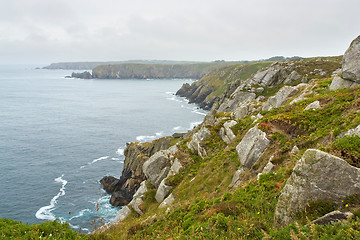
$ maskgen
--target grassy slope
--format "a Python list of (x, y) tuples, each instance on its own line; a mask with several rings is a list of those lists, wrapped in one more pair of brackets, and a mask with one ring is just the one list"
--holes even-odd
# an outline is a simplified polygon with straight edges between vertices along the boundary
[[(172, 178), (170, 182), (175, 186), (173, 193), (176, 199), (174, 204), (168, 212), (164, 210), (157, 210), (158, 203), (150, 196), (156, 194), (153, 189), (144, 203), (148, 210), (142, 218), (134, 214), (129, 218), (104, 234), (92, 236), (96, 239), (142, 239), (147, 238), (172, 239), (260, 239), (265, 237), (269, 239), (286, 239), (339, 238), (344, 239), (359, 238), (360, 223), (358, 218), (350, 223), (331, 226), (316, 226), (307, 223), (311, 220), (329, 211), (328, 203), (310, 203), (311, 214), (299, 214), (298, 224), (293, 224), (283, 229), (274, 229), (272, 225), (275, 206), (282, 187), (291, 173), (293, 167), (307, 148), (318, 148), (342, 157), (358, 167), (354, 161), (358, 161), (356, 149), (360, 149), (360, 144), (357, 138), (349, 146), (348, 142), (333, 141), (339, 133), (354, 127), (360, 123), (360, 98), (360, 88), (331, 91), (327, 90), (332, 79), (318, 77), (312, 94), (305, 100), (293, 105), (288, 105), (265, 113), (260, 126), (266, 131), (271, 144), (252, 171), (248, 172), (241, 187), (235, 190), (228, 189), (231, 179), (239, 164), (235, 147), (241, 140), (246, 131), (254, 125), (249, 117), (238, 121), (238, 125), (234, 126), (237, 137), (235, 141), (229, 145), (220, 140), (218, 133), (221, 124), (214, 126), (207, 126), (211, 129), (213, 136), (205, 142), (209, 156), (203, 159), (193, 155), (186, 149), (186, 140), (181, 142), (182, 150), (178, 157), (186, 166), (180, 173)], [(344, 209), (352, 211), (359, 217), (359, 205), (358, 198), (344, 199), (343, 205), (331, 206), (330, 209)], [(275, 156), (276, 169), (274, 173), (264, 174), (256, 181), (256, 173), (260, 172), (271, 155)], [(306, 106), (315, 100), (319, 100), (324, 108), (314, 111), (302, 111)], [(300, 153), (296, 155), (288, 153), (295, 144), (300, 148)]]
[[(360, 137), (354, 137), (335, 140), (340, 133), (357, 126), (360, 122), (360, 87), (329, 92), (330, 77), (326, 76), (311, 76), (314, 80), (315, 86), (306, 99), (293, 105), (286, 105), (268, 112), (262, 112), (264, 116), (259, 124), (260, 128), (266, 132), (272, 143), (251, 171), (247, 171), (242, 186), (236, 189), (228, 188), (234, 173), (240, 165), (235, 148), (245, 134), (254, 124), (250, 117), (238, 120), (238, 124), (232, 128), (237, 138), (228, 145), (220, 139), (218, 132), (223, 122), (215, 126), (208, 126), (213, 135), (204, 143), (209, 156), (203, 159), (193, 154), (187, 149), (186, 144), (190, 139), (185, 139), (179, 143), (181, 151), (176, 154), (185, 167), (166, 183), (174, 186), (175, 202), (169, 210), (156, 210), (159, 204), (154, 199), (155, 189), (150, 189), (146, 195), (142, 208), (146, 214), (140, 217), (134, 212), (127, 219), (105, 233), (81, 237), (95, 239), (239, 239), (349, 239), (360, 238), (360, 223), (359, 218), (348, 223), (331, 226), (315, 226), (308, 222), (334, 209), (343, 209), (353, 212), (358, 218), (360, 215), (360, 196), (355, 196), (345, 199), (343, 203), (335, 206), (326, 202), (310, 203), (306, 212), (299, 213), (298, 222), (282, 229), (275, 229), (272, 224), (275, 207), (282, 187), (291, 173), (294, 166), (306, 149), (316, 148), (329, 152), (345, 159), (354, 166), (359, 166)], [(304, 61), (301, 68), (308, 72), (322, 64), (322, 70), (328, 65), (329, 71), (338, 66), (332, 61), (327, 65), (313, 59)], [(260, 179), (256, 180), (256, 174), (259, 173), (272, 155), (276, 168), (272, 173), (261, 175)], [(302, 111), (306, 106), (316, 100), (320, 101), (322, 109), (311, 111)], [(289, 153), (295, 144), (300, 148), (300, 153), (295, 155)], [(269, 96), (276, 92), (268, 90), (264, 95)], [(229, 117), (229, 114), (219, 114), (219, 117)]]

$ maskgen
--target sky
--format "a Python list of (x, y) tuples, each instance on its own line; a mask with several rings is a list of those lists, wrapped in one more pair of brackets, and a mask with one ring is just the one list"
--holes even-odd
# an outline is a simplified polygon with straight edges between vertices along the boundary
[(94, 61), (151, 60), (178, 60), (201, 61), (228, 60), (226, 61), (264, 59), (274, 56), (300, 56), (305, 57), (342, 55), (353, 39), (360, 35), (360, 0), (181, 0), (33, 0), (0, 0), (0, 64), (27, 63), (49, 64), (53, 62)]

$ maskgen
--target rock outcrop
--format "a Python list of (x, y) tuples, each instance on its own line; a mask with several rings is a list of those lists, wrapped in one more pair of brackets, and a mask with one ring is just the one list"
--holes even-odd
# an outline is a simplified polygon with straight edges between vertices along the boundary
[(199, 131), (193, 134), (192, 139), (187, 145), (188, 147), (192, 152), (193, 153), (198, 155), (201, 157), (205, 157), (207, 154), (205, 149), (201, 144), (202, 142), (211, 136), (211, 133), (209, 129), (204, 126), (202, 126)]
[(146, 161), (144, 163), (142, 167), (144, 173), (146, 177), (150, 182), (153, 185), (157, 188), (158, 188), (162, 180), (167, 176), (170, 171), (170, 168), (173, 163), (175, 159), (173, 155), (177, 150), (177, 146), (174, 146), (166, 150), (162, 150), (157, 152), (153, 155)]
[(343, 57), (342, 67), (342, 71), (343, 77), (345, 80), (354, 81), (352, 82), (360, 83), (360, 36), (359, 36), (355, 39), (354, 39), (345, 53)]
[(278, 226), (284, 226), (292, 222), (295, 218), (296, 212), (303, 210), (308, 203), (312, 201), (322, 200), (340, 203), (345, 197), (360, 194), (360, 169), (349, 165), (345, 160), (324, 152), (314, 149), (308, 149), (299, 161), (294, 168), (292, 173), (282, 191), (277, 204), (275, 212), (275, 224)]
[(263, 105), (262, 110), (265, 111), (269, 111), (274, 108), (277, 108), (283, 105), (286, 101), (290, 97), (294, 96), (299, 91), (298, 87), (286, 86), (284, 86), (279, 90), (275, 96), (269, 97), (268, 101)]
[(322, 225), (329, 224), (334, 224), (340, 221), (348, 220), (348, 219), (353, 217), (355, 215), (350, 212), (341, 212), (337, 210), (329, 213), (311, 222), (314, 224)]
[(347, 80), (344, 79), (339, 76), (335, 76), (332, 81), (330, 86), (329, 89), (333, 91), (334, 90), (336, 90), (344, 88), (349, 88), (354, 87), (359, 85), (360, 84), (353, 81)]
[(146, 185), (146, 181), (143, 181), (140, 185), (140, 186), (136, 192), (133, 196), (133, 198), (129, 204), (128, 205), (132, 207), (139, 215), (143, 215), (143, 211), (141, 210), (141, 206), (143, 202), (143, 198), (145, 194), (148, 190)]
[(166, 181), (168, 177), (172, 176), (178, 173), (182, 167), (182, 166), (179, 160), (177, 159), (175, 159), (166, 178), (163, 179), (157, 189), (156, 196), (155, 194), (155, 199), (159, 202), (163, 201), (164, 199), (172, 189), (172, 186), (170, 186), (166, 185)]
[(151, 143), (128, 143), (126, 148), (124, 152), (125, 158), (121, 177), (118, 179), (113, 177), (107, 176), (100, 180), (100, 182), (108, 193), (112, 194), (110, 199), (110, 203), (114, 206), (122, 206), (127, 204), (131, 201), (133, 196), (140, 186), (140, 183), (144, 181), (146, 177), (143, 171), (143, 165), (146, 160), (157, 152), (164, 149), (168, 148), (170, 143), (171, 137), (166, 137), (155, 140)]
[(304, 111), (310, 110), (314, 110), (322, 108), (321, 107), (320, 103), (319, 101), (315, 101), (309, 104), (309, 105), (305, 107)]
[(231, 129), (231, 127), (235, 126), (237, 123), (237, 122), (233, 120), (230, 120), (224, 123), (222, 128), (220, 129), (219, 134), (222, 140), (228, 144), (235, 139), (236, 136), (235, 135)]
[(266, 137), (266, 136), (267, 135), (256, 126), (249, 130), (241, 141), (236, 147), (236, 151), (237, 151), (241, 167), (245, 167), (249, 169), (253, 166), (263, 153), (266, 149), (270, 142)]

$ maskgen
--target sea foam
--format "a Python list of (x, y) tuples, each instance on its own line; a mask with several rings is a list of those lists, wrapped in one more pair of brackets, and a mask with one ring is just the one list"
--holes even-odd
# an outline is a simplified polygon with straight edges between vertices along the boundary
[(63, 174), (59, 177), (54, 179), (55, 182), (62, 183), (62, 185), (60, 189), (59, 190), (58, 194), (53, 197), (50, 202), (50, 205), (45, 206), (40, 208), (36, 213), (35, 215), (37, 219), (48, 220), (52, 221), (56, 219), (55, 215), (51, 212), (55, 209), (55, 205), (57, 204), (57, 200), (60, 196), (64, 196), (65, 194), (65, 187), (67, 183), (67, 181), (62, 178), (65, 175)]

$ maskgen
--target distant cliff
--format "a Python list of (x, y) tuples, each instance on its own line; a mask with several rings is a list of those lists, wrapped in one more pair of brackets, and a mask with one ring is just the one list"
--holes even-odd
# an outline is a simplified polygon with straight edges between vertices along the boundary
[(163, 78), (182, 78), (199, 79), (208, 73), (214, 70), (231, 65), (237, 64), (240, 62), (230, 62), (216, 61), (218, 62), (200, 63), (178, 64), (152, 64), (132, 63), (128, 63), (108, 65), (104, 65), (98, 66), (94, 68), (92, 74), (93, 78), (104, 79), (143, 79), (154, 78), (158, 79)]

